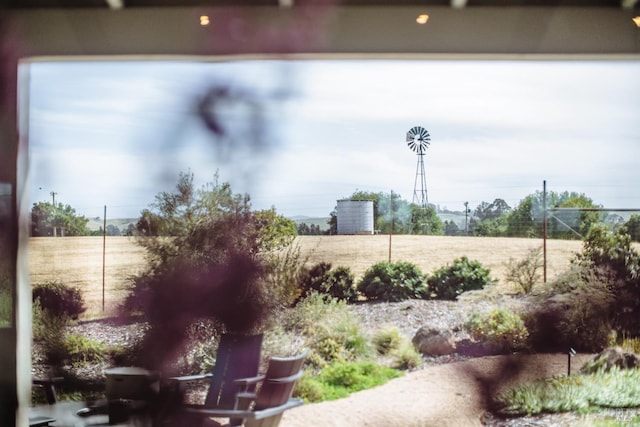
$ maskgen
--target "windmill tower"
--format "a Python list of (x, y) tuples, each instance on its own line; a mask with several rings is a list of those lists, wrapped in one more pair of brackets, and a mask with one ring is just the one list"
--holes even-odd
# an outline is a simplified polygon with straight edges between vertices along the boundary
[(426, 178), (424, 164), (424, 156), (430, 143), (430, 136), (428, 131), (422, 127), (418, 126), (414, 126), (408, 131), (406, 136), (407, 144), (411, 150), (415, 152), (418, 156), (418, 157), (414, 187), (413, 200), (412, 202), (422, 208), (426, 208), (428, 205)]

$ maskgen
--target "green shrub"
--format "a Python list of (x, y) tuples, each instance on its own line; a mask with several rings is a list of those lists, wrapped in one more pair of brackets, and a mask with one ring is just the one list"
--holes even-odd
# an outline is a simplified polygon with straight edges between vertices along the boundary
[(266, 274), (264, 275), (265, 287), (264, 291), (269, 300), (270, 305), (275, 306), (282, 305), (289, 306), (294, 304), (301, 296), (301, 290), (300, 285), (305, 275), (305, 270), (304, 265), (307, 259), (302, 257), (300, 245), (293, 243), (283, 248), (266, 252), (261, 254), (264, 263)]
[(348, 267), (339, 266), (332, 270), (330, 263), (322, 262), (315, 265), (309, 269), (303, 281), (303, 297), (314, 291), (331, 297), (349, 302), (355, 302), (357, 298), (357, 292), (354, 283), (354, 276)]
[(568, 269), (559, 274), (551, 281), (547, 285), (547, 294), (565, 294), (577, 290), (582, 290), (588, 287), (589, 280), (586, 276), (588, 273), (588, 269), (579, 266), (575, 264), (571, 264)]
[(67, 316), (74, 320), (78, 318), (86, 309), (81, 291), (77, 288), (68, 286), (56, 281), (52, 281), (41, 284), (34, 285), (32, 292), (34, 301), (38, 300), (41, 308), (54, 316)]
[(497, 352), (504, 353), (521, 350), (525, 348), (527, 344), (528, 332), (524, 322), (521, 317), (517, 314), (505, 309), (496, 309), (488, 313), (481, 314), (475, 311), (470, 318), (465, 324), (465, 328), (474, 339), (488, 346)]
[(324, 395), (325, 395), (322, 383), (321, 383), (315, 378), (315, 374), (310, 374), (306, 372), (304, 374), (297, 384), (294, 393), (295, 396), (301, 398), (306, 402), (320, 402), (324, 400)]
[(631, 245), (631, 238), (626, 227), (621, 227), (613, 233), (603, 225), (595, 225), (590, 230), (583, 244), (583, 249), (581, 253), (577, 254), (573, 262), (603, 282), (614, 297), (610, 304), (610, 312), (613, 325), (616, 330), (635, 336), (640, 335), (640, 255)]
[(60, 340), (65, 331), (65, 328), (69, 325), (71, 321), (69, 317), (65, 315), (54, 315), (42, 309), (39, 300), (35, 300), (32, 305), (32, 336), (35, 341), (49, 342), (57, 340)]
[(394, 378), (401, 376), (401, 371), (367, 362), (333, 362), (322, 370), (316, 375), (309, 375), (305, 374), (297, 386), (295, 394), (309, 402), (316, 402), (340, 399), (347, 396), (351, 393), (371, 388), (385, 383)]
[(70, 364), (81, 364), (93, 362), (103, 361), (106, 357), (108, 349), (104, 343), (86, 337), (78, 334), (69, 334), (65, 336), (64, 343), (65, 349), (67, 356), (65, 361)]
[(599, 274), (593, 274), (592, 270), (583, 266), (575, 265), (550, 285), (550, 290), (539, 295), (524, 320), (530, 333), (530, 343), (536, 351), (565, 351), (570, 347), (579, 351), (597, 352), (609, 345), (611, 333), (615, 329), (613, 309), (615, 298), (614, 292), (609, 289), (609, 281)]
[(359, 357), (367, 356), (370, 352), (369, 343), (361, 327), (360, 321), (348, 308), (345, 301), (341, 301), (313, 292), (285, 314), (282, 320), (282, 327), (293, 334), (301, 334), (304, 338), (306, 347), (311, 350), (307, 360), (313, 366), (322, 367), (335, 360), (355, 360)]
[(47, 363), (54, 366), (73, 365), (80, 365), (88, 363), (97, 362), (105, 360), (108, 355), (109, 348), (101, 342), (93, 340), (78, 334), (68, 334), (64, 332), (55, 332), (47, 335), (44, 340), (45, 356)]
[(423, 299), (428, 297), (428, 292), (425, 281), (425, 277), (416, 265), (408, 262), (380, 262), (370, 267), (364, 274), (361, 280), (358, 284), (357, 289), (369, 300), (396, 302), (408, 299)]
[(469, 260), (466, 255), (454, 260), (452, 265), (446, 265), (437, 270), (427, 279), (427, 283), (432, 296), (438, 299), (451, 300), (455, 300), (461, 294), (466, 291), (483, 289), (487, 284), (491, 283), (490, 270), (482, 266), (480, 262), (476, 260)]
[(518, 286), (526, 294), (530, 294), (534, 286), (534, 285), (540, 281), (540, 270), (543, 266), (542, 252), (540, 248), (531, 248), (523, 259), (517, 260), (510, 258), (506, 265), (507, 270), (506, 281)]

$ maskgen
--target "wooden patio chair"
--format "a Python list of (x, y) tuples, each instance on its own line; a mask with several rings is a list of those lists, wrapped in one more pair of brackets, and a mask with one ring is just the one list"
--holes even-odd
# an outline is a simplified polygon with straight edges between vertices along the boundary
[(233, 409), (235, 405), (235, 400), (238, 387), (235, 383), (237, 379), (256, 376), (259, 369), (263, 334), (248, 335), (222, 334), (216, 354), (215, 366), (210, 374), (171, 377), (162, 380), (159, 402), (166, 407), (159, 409), (159, 425), (172, 425), (171, 420), (175, 417), (174, 410), (180, 411), (183, 406), (182, 401), (187, 384), (199, 381), (209, 381), (209, 384), (203, 407), (210, 409)]
[[(288, 357), (270, 357), (266, 372), (262, 375), (240, 379), (235, 382), (239, 390), (235, 396), (235, 404), (233, 409), (212, 409), (202, 406), (188, 405), (184, 406), (184, 415), (187, 425), (197, 425), (198, 419), (202, 425), (205, 419), (208, 426), (242, 425), (246, 427), (276, 427), (285, 411), (303, 404), (303, 400), (291, 397), (296, 384), (303, 374), (302, 370), (308, 351), (306, 350), (296, 356)], [(214, 419), (230, 419), (229, 424), (224, 424)]]

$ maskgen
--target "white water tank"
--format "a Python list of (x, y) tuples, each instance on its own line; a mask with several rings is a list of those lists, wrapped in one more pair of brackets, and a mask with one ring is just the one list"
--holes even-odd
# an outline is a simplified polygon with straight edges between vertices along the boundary
[(373, 200), (356, 200), (345, 199), (337, 201), (337, 234), (374, 234), (374, 205)]

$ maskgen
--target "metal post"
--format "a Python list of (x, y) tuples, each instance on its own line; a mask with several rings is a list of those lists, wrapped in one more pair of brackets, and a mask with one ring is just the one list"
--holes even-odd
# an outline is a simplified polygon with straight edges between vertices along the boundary
[(568, 352), (568, 369), (567, 376), (570, 376), (571, 374), (571, 358), (576, 355), (576, 351), (572, 348), (570, 348)]

